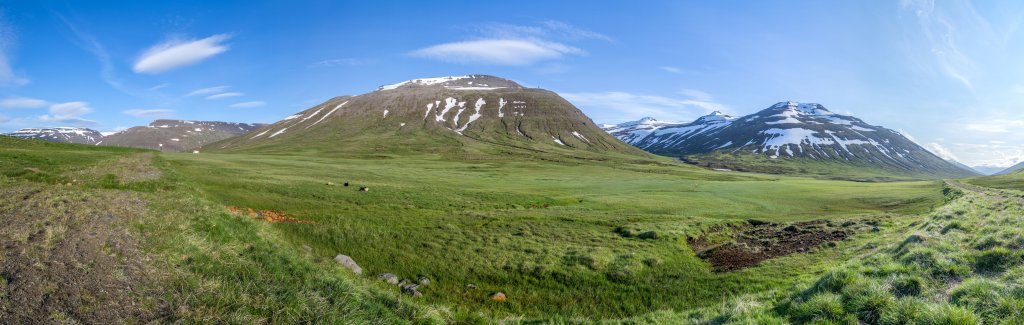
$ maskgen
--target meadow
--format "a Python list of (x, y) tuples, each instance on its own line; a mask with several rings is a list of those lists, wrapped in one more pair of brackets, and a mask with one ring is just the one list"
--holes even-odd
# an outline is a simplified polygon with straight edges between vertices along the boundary
[[(453, 161), (430, 155), (366, 158), (320, 158), (311, 156), (224, 154), (165, 154), (168, 165), (205, 198), (220, 205), (281, 212), (290, 217), (314, 223), (273, 223), (273, 230), (292, 245), (306, 245), (316, 259), (328, 260), (337, 254), (351, 255), (365, 271), (358, 281), (381, 290), (400, 291), (375, 277), (386, 271), (411, 280), (422, 274), (432, 279), (415, 301), (447, 310), (456, 320), (468, 322), (506, 317), (579, 320), (614, 319), (665, 310), (684, 310), (717, 304), (727, 297), (788, 286), (829, 266), (835, 257), (852, 257), (857, 251), (842, 249), (847, 245), (771, 260), (758, 267), (734, 272), (715, 272), (687, 246), (686, 237), (699, 235), (717, 225), (744, 224), (750, 219), (782, 223), (818, 219), (845, 220), (881, 217), (887, 230), (909, 222), (906, 217), (928, 212), (943, 201), (941, 182), (859, 183), (712, 171), (678, 164), (623, 164), (587, 161)], [(508, 301), (498, 304), (487, 299), (493, 292), (507, 293)], [(633, 234), (648, 233), (646, 237), (623, 235), (622, 228)], [(867, 234), (857, 238), (877, 237), (881, 234)]]

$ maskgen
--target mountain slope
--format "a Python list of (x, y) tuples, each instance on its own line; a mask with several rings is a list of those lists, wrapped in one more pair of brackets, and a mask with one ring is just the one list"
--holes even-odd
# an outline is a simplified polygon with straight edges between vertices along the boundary
[(1004, 175), (1013, 173), (1019, 170), (1024, 169), (1024, 162), (1022, 162), (1007, 168), (992, 175)]
[(210, 121), (160, 120), (156, 120), (148, 125), (135, 127), (107, 136), (98, 144), (106, 146), (118, 146), (170, 151), (186, 151), (195, 149), (207, 144), (237, 136), (264, 126), (264, 124), (254, 124)]
[(50, 128), (25, 128), (6, 135), (24, 139), (36, 139), (54, 142), (84, 144), (95, 144), (103, 140), (104, 136), (98, 131), (86, 128), (68, 127), (54, 127)]
[(781, 102), (759, 112), (736, 119), (716, 112), (690, 123), (664, 123), (649, 119), (604, 128), (607, 132), (626, 142), (652, 153), (683, 158), (692, 162), (711, 167), (779, 173), (846, 174), (870, 170), (864, 174), (897, 175), (930, 178), (963, 177), (977, 175), (972, 171), (962, 169), (938, 157), (897, 132), (883, 127), (870, 125), (855, 117), (833, 113), (820, 104), (788, 102)]
[(577, 108), (553, 92), (541, 89), (523, 87), (510, 80), (481, 75), (418, 79), (381, 87), (376, 91), (356, 96), (338, 97), (240, 137), (207, 146), (204, 150), (290, 153), (307, 151), (346, 154), (384, 154), (402, 152), (434, 153), (463, 156), (527, 153), (532, 154), (578, 152), (603, 153), (612, 152), (634, 156), (648, 156), (643, 152), (621, 142), (604, 132)]

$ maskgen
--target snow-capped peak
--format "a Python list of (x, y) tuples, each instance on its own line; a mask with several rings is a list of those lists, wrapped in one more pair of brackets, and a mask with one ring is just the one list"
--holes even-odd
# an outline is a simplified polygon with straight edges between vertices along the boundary
[(471, 78), (472, 76), (467, 75), (465, 76), (449, 76), (443, 77), (425, 78), (409, 80), (394, 84), (380, 86), (378, 90), (391, 90), (408, 84), (427, 85), (433, 85), (462, 79)]
[(725, 114), (720, 111), (715, 111), (698, 119), (693, 123), (704, 123), (708, 122), (727, 121), (731, 121), (737, 118)]
[(780, 102), (775, 104), (770, 108), (777, 109), (782, 109), (796, 111), (804, 114), (815, 115), (832, 115), (832, 113), (822, 105), (817, 103), (803, 103), (792, 101), (788, 101), (786, 102)]

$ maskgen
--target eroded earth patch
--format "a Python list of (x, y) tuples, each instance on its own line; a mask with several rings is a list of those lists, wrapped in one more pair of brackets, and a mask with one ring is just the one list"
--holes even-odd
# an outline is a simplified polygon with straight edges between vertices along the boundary
[[(822, 245), (834, 245), (834, 242), (845, 240), (858, 232), (876, 230), (877, 221), (871, 220), (837, 222), (833, 221), (819, 220), (786, 224), (781, 224), (751, 220), (748, 224), (727, 229), (720, 227), (698, 237), (689, 237), (686, 241), (698, 256), (706, 261), (717, 271), (722, 272), (733, 271), (755, 266), (766, 260), (791, 254), (805, 252)], [(717, 234), (720, 237), (724, 232), (730, 240), (714, 240)]]

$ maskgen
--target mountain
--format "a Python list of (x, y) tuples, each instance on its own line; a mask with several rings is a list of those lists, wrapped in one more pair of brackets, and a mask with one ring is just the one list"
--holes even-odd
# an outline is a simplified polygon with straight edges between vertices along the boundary
[(99, 145), (112, 146), (132, 147), (176, 152), (193, 150), (206, 144), (234, 137), (265, 126), (265, 124), (255, 124), (209, 121), (165, 120), (156, 120), (146, 126), (133, 127), (110, 135), (103, 138)]
[[(524, 87), (513, 81), (486, 75), (416, 79), (380, 87), (376, 90), (362, 95), (337, 97), (240, 137), (209, 145), (203, 150), (261, 152), (308, 152), (346, 154), (387, 154), (401, 152), (433, 153), (466, 157), (479, 157), (512, 154), (534, 154), (575, 152), (604, 153), (612, 152), (647, 157), (645, 153), (621, 142), (604, 132), (575, 106), (553, 92), (541, 89)], [(587, 155), (592, 158), (603, 159), (597, 155)]]
[(994, 175), (1008, 168), (1004, 167), (999, 167), (983, 165), (978, 165), (980, 166), (972, 166), (972, 169), (983, 175)]
[(5, 135), (26, 139), (36, 139), (54, 142), (84, 144), (95, 144), (103, 140), (103, 135), (98, 131), (86, 128), (70, 127), (52, 127), (50, 128), (25, 128)]
[(1001, 175), (1010, 174), (1014, 172), (1019, 170), (1024, 169), (1024, 162), (1022, 162), (1017, 164), (997, 172), (992, 175)]
[(972, 171), (963, 169), (938, 157), (897, 132), (883, 127), (870, 125), (855, 117), (833, 113), (820, 104), (789, 102), (781, 102), (756, 113), (737, 118), (716, 112), (689, 123), (662, 122), (649, 118), (604, 128), (607, 132), (626, 142), (651, 153), (682, 158), (690, 162), (710, 167), (776, 173), (843, 174), (859, 176), (863, 175), (908, 176), (919, 178), (963, 177), (977, 175)]

